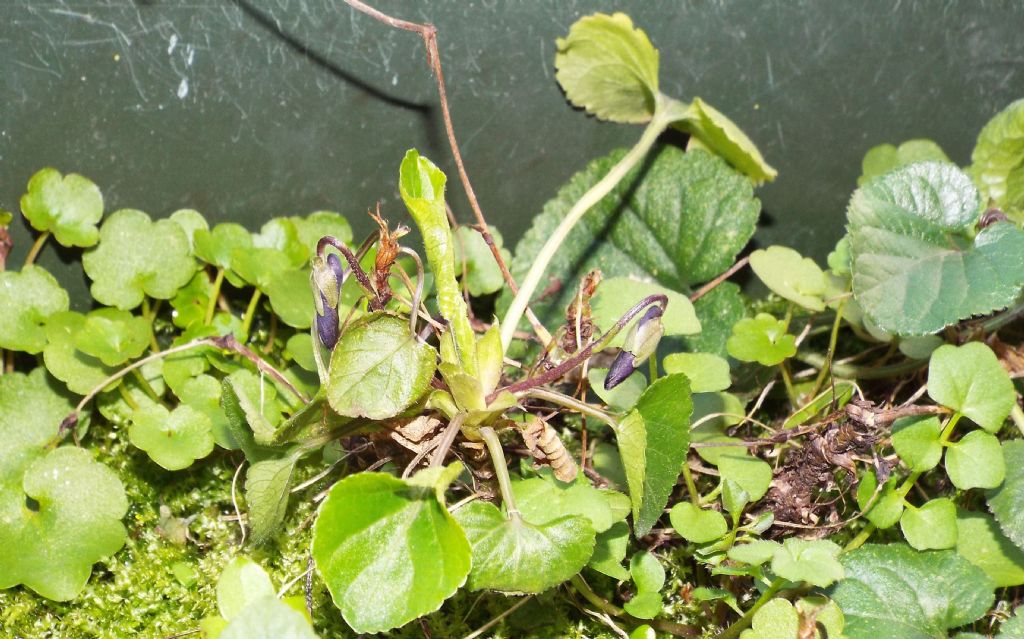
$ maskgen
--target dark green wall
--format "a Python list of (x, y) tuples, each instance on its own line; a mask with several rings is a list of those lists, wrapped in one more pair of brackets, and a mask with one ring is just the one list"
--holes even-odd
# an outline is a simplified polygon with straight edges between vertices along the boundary
[[(102, 187), (109, 210), (131, 206), (161, 217), (180, 207), (196, 207), (214, 221), (241, 220), (254, 229), (269, 216), (330, 208), (346, 213), (361, 230), (370, 228), (362, 213), (379, 198), (392, 219), (403, 216), (394, 184), (402, 152), (413, 145), (451, 169), (432, 85), (416, 35), (391, 30), (333, 0), (36, 1), (0, 0), (0, 206), (13, 210), (30, 174), (44, 164), (88, 175)], [(434, 21), (438, 28), (456, 128), (482, 207), (512, 242), (561, 183), (593, 157), (637, 138), (639, 128), (599, 123), (567, 107), (552, 76), (554, 41), (580, 15), (596, 10), (627, 10), (661, 50), (663, 90), (684, 99), (701, 95), (744, 127), (781, 174), (776, 182), (760, 190), (766, 212), (758, 238), (761, 243), (786, 243), (821, 259), (841, 233), (844, 206), (859, 172), (860, 157), (874, 144), (924, 136), (937, 140), (956, 162), (966, 163), (978, 128), (1005, 104), (1024, 95), (1024, 3), (709, 1), (546, 2), (438, 0), (417, 3), (380, 0), (376, 6), (403, 18)], [(51, 245), (41, 259), (74, 287), (83, 280), (78, 267), (60, 267), (58, 252)], [(28, 246), (27, 231), (16, 223), (14, 263), (19, 263)], [(462, 218), (469, 217), (459, 186), (451, 200)]]

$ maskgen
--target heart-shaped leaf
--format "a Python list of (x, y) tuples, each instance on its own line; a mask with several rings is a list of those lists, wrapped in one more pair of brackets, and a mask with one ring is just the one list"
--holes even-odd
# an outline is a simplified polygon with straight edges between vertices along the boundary
[(658, 52), (642, 30), (634, 27), (630, 18), (621, 12), (609, 15), (599, 13), (583, 17), (573, 24), (566, 38), (556, 40), (557, 51), (555, 61), (556, 77), (571, 103), (602, 119), (617, 122), (639, 123), (648, 121), (653, 113), (658, 94)]
[(174, 311), (172, 315), (172, 321), (175, 326), (183, 329), (187, 329), (204, 323), (210, 297), (213, 293), (213, 286), (205, 272), (200, 271), (191, 279), (187, 285), (178, 290), (175, 296), (171, 299), (170, 304)]
[(287, 257), (292, 268), (298, 268), (306, 265), (311, 255), (310, 251), (300, 238), (297, 226), (290, 218), (273, 218), (264, 224), (259, 233), (252, 236), (253, 246), (257, 248), (274, 249), (281, 252)]
[(669, 375), (658, 380), (646, 389), (631, 413), (621, 421), (616, 432), (619, 450), (626, 473), (634, 520), (634, 532), (637, 537), (645, 536), (660, 517), (675, 484), (686, 457), (689, 444), (689, 419), (692, 409), (688, 379), (683, 375)]
[(845, 578), (832, 588), (830, 595), (843, 611), (846, 621), (844, 632), (850, 639), (928, 639), (947, 636), (946, 631), (972, 622), (983, 616), (992, 604), (994, 584), (984, 572), (953, 551), (918, 552), (902, 544), (867, 545), (843, 555)]
[(265, 290), (271, 304), (272, 309), (279, 319), (289, 326), (299, 329), (306, 329), (310, 327), (315, 311), (313, 294), (310, 285), (310, 278), (308, 270), (289, 269), (278, 272), (271, 277)]
[(590, 522), (595, 532), (602, 532), (610, 528), (616, 520), (608, 499), (604, 494), (585, 481), (566, 483), (552, 477), (534, 478), (512, 482), (512, 489), (516, 504), (524, 519), (534, 524), (545, 524), (564, 515), (576, 515), (587, 518)]
[[(271, 247), (238, 248), (232, 251), (231, 260), (233, 271), (243, 283), (253, 286), (262, 291), (267, 292), (272, 282), (279, 273), (292, 270), (292, 262), (288, 255), (279, 249)], [(304, 283), (304, 288), (310, 291), (308, 279)]]
[(771, 246), (766, 249), (755, 250), (750, 256), (750, 265), (754, 272), (771, 291), (786, 299), (812, 311), (823, 311), (825, 307), (824, 297), (828, 290), (825, 274), (813, 260), (804, 257), (794, 250), (784, 246)]
[(857, 182), (858, 186), (875, 177), (883, 175), (897, 168), (919, 162), (930, 161), (949, 162), (947, 155), (934, 141), (926, 139), (915, 139), (904, 142), (897, 147), (891, 144), (884, 144), (873, 147), (865, 155), (862, 161), (862, 173)]
[(767, 492), (772, 478), (772, 469), (770, 465), (763, 461), (747, 454), (724, 454), (717, 459), (716, 464), (723, 479), (735, 482), (748, 494), (750, 501), (757, 501)]
[(231, 273), (234, 265), (232, 260), (236, 250), (242, 252), (253, 247), (252, 236), (245, 227), (235, 223), (221, 223), (208, 230), (198, 230), (193, 237), (194, 250), (196, 257), (205, 262), (228, 272), (229, 280), (236, 285), (240, 285), (241, 281), (238, 276)]
[(983, 431), (976, 430), (969, 433), (955, 443), (950, 445), (946, 450), (945, 463), (946, 472), (954, 485), (961, 490), (973, 488), (996, 488), (1003, 482), (1005, 475), (1005, 468), (1003, 456), (999, 441), (995, 436)]
[(944, 345), (934, 351), (929, 362), (928, 381), (928, 395), (937, 402), (961, 413), (991, 433), (997, 433), (1016, 402), (1016, 392), (1009, 376), (991, 349), (982, 342), (970, 342), (962, 346)]
[(756, 317), (741, 319), (732, 326), (732, 333), (727, 342), (728, 354), (741, 361), (757, 362), (765, 366), (773, 366), (796, 354), (795, 336), (787, 332), (786, 322), (766, 313), (759, 313)]
[(358, 473), (335, 484), (322, 504), (314, 528), (312, 554), (319, 572), (347, 623), (358, 633), (374, 633), (398, 627), (420, 616), (434, 611), (464, 583), (471, 569), (471, 548), (463, 531), (437, 497), (437, 492), (382, 473)]
[(933, 416), (901, 417), (892, 423), (892, 444), (901, 460), (909, 466), (913, 471), (924, 472), (934, 468), (940, 461), (943, 450), (940, 440), (942, 426), (937, 417)]
[(103, 215), (103, 200), (101, 192), (95, 184), (83, 176), (73, 173), (63, 176), (54, 168), (44, 168), (33, 175), (28, 184), (27, 191), (21, 198), (22, 212), (36, 230), (52, 233), (56, 240), (63, 246), (90, 247), (97, 243), (99, 235), (96, 226)]
[[(666, 295), (669, 300), (661, 320), (665, 336), (699, 334), (701, 327), (694, 312), (693, 305), (686, 296), (656, 284), (638, 281), (627, 277), (607, 278), (601, 282), (591, 302), (592, 308), (591, 320), (603, 331), (607, 331), (633, 306), (646, 297), (657, 294)], [(626, 331), (622, 331), (609, 345), (620, 346), (625, 338)]]
[(927, 162), (908, 166), (867, 182), (853, 194), (847, 213), (853, 263), (853, 290), (857, 301), (869, 318), (886, 331), (898, 334), (928, 334), (965, 318), (1003, 308), (1014, 301), (1024, 285), (1024, 261), (1018, 258), (1024, 251), (1024, 232), (1009, 223), (997, 222), (973, 234), (982, 209), (979, 194), (967, 175), (951, 164)]
[[(667, 145), (653, 149), (641, 169), (634, 170), (575, 226), (552, 261), (546, 273), (563, 284), (559, 292), (530, 305), (546, 325), (552, 326), (564, 320), (564, 309), (576, 295), (576, 284), (591, 270), (599, 267), (605, 278), (624, 277), (653, 282), (671, 290), (684, 291), (693, 284), (712, 279), (728, 268), (753, 234), (761, 203), (753, 197), (751, 183), (726, 165), (720, 158), (701, 150), (685, 152)], [(517, 281), (522, 279), (536, 258), (540, 248), (582, 194), (594, 184), (624, 155), (624, 151), (616, 151), (589, 164), (586, 169), (571, 178), (533, 221), (533, 225), (517, 245), (511, 271)], [(512, 296), (503, 292), (502, 303), (507, 306)]]
[(698, 508), (689, 502), (679, 502), (672, 507), (669, 514), (672, 526), (680, 536), (693, 543), (707, 543), (718, 539), (724, 536), (728, 530), (728, 525), (723, 515), (715, 510)]
[(900, 521), (901, 528), (908, 543), (917, 550), (930, 550), (952, 548), (957, 544), (957, 521), (956, 508), (951, 500), (944, 498), (937, 498), (929, 501), (918, 508), (910, 506), (906, 507)]
[(0, 348), (22, 351), (34, 354), (42, 350), (46, 343), (45, 322), (50, 316), (69, 309), (69, 296), (50, 273), (41, 267), (28, 265), (21, 272), (9, 271), (0, 272), (0, 308), (4, 309), (0, 314)]
[(959, 510), (957, 514), (957, 533), (956, 549), (958, 553), (983, 570), (995, 583), (997, 587), (1006, 587), (1024, 584), (1024, 552), (1004, 535), (992, 517), (985, 513)]
[(771, 567), (773, 572), (779, 576), (794, 582), (803, 581), (819, 587), (827, 587), (836, 581), (843, 580), (844, 570), (838, 559), (841, 549), (837, 544), (826, 540), (805, 540), (797, 538), (787, 538), (773, 556)]
[(332, 408), (341, 415), (377, 419), (393, 417), (407, 408), (425, 393), (435, 370), (436, 353), (432, 347), (417, 340), (416, 336), (410, 333), (408, 323), (404, 320), (388, 315), (371, 316), (347, 330), (336, 345), (332, 355), (327, 386), (327, 397)]
[(168, 470), (179, 470), (189, 467), (197, 459), (203, 458), (212, 452), (214, 443), (211, 431), (212, 425), (206, 414), (188, 405), (180, 405), (171, 412), (161, 405), (155, 404), (135, 412), (129, 432), (129, 438), (133, 445), (145, 451), (153, 461)]
[(318, 242), (325, 236), (331, 236), (347, 244), (351, 243), (353, 236), (351, 226), (345, 217), (338, 213), (331, 211), (315, 211), (304, 217), (295, 216), (288, 218), (296, 229), (300, 243), (306, 248), (310, 256), (315, 255)]
[(627, 551), (629, 536), (629, 525), (622, 520), (614, 524), (606, 531), (597, 534), (593, 553), (588, 564), (590, 568), (620, 581), (624, 581), (629, 578), (629, 572), (621, 565)]
[(1005, 472), (1005, 481), (997, 488), (987, 493), (988, 506), (1005, 535), (1011, 539), (1019, 548), (1024, 549), (1024, 440), (1011, 440), (1002, 444)]
[(720, 356), (708, 353), (674, 353), (665, 357), (663, 361), (663, 368), (667, 374), (685, 374), (690, 381), (692, 392), (697, 393), (723, 391), (731, 385), (730, 370), (728, 361)]
[(587, 518), (577, 515), (567, 515), (549, 519), (543, 523), (532, 523), (525, 518), (508, 519), (493, 504), (477, 501), (458, 509), (455, 516), (472, 545), (472, 568), (468, 584), (471, 589), (478, 590), (486, 589), (520, 593), (540, 593), (567, 580), (584, 567), (591, 557), (594, 547), (594, 530)]
[(1006, 211), (1020, 221), (1024, 212), (1024, 100), (1016, 100), (989, 121), (979, 134), (977, 142), (972, 152), (972, 162), (969, 171), (985, 200)]
[[(845, 623), (843, 614), (835, 602), (819, 597), (799, 599), (795, 606), (787, 600), (780, 598), (772, 599), (754, 614), (750, 629), (741, 632), (740, 639), (786, 639), (797, 637), (811, 639), (842, 638), (846, 636), (843, 632)], [(813, 630), (804, 624), (809, 620), (813, 620)], [(809, 634), (803, 635), (806, 630), (811, 630)]]
[(218, 610), (225, 619), (230, 620), (239, 615), (246, 606), (254, 601), (268, 597), (274, 597), (276, 593), (274, 586), (269, 576), (262, 567), (247, 557), (237, 557), (226, 566), (219, 577), (216, 590)]
[(123, 209), (109, 215), (101, 227), (99, 244), (85, 253), (82, 259), (84, 270), (93, 281), (90, 289), (94, 298), (104, 304), (126, 310), (133, 309), (143, 301), (144, 296), (160, 299), (169, 299), (192, 279), (196, 266), (191, 254), (188, 238), (180, 226), (169, 220), (151, 221), (148, 215), (138, 210)]
[(893, 476), (878, 490), (877, 478), (873, 472), (868, 472), (862, 476), (856, 493), (858, 507), (865, 511), (866, 519), (880, 529), (888, 528), (896, 524), (900, 519), (903, 513), (905, 503), (904, 496), (896, 490), (897, 482), (897, 477)]

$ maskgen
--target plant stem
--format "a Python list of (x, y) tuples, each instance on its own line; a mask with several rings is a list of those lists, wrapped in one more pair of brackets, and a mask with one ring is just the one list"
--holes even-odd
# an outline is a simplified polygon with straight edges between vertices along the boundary
[(870, 537), (876, 529), (876, 525), (870, 523), (842, 549), (842, 552), (848, 552), (856, 549), (863, 545)]
[(258, 303), (263, 293), (257, 288), (254, 292), (251, 298), (243, 318), (242, 329), (243, 338), (241, 341), (243, 344), (248, 341), (251, 326)]
[(30, 249), (24, 261), (23, 268), (33, 264), (38, 256), (46, 241), (50, 236), (50, 231), (43, 231), (36, 239)]
[(785, 580), (781, 578), (776, 578), (762, 594), (749, 610), (738, 620), (728, 627), (717, 639), (736, 639), (740, 634), (744, 630), (750, 625), (754, 615), (780, 591), (785, 583)]
[(692, 504), (699, 509), (701, 508), (701, 497), (697, 490), (691, 469), (689, 467), (688, 460), (684, 460), (682, 467), (682, 472), (684, 479), (690, 498)]
[(779, 367), (784, 384), (791, 407), (795, 409), (798, 408), (798, 401), (789, 370), (785, 360), (779, 363)]
[(1015, 403), (1011, 411), (1010, 416), (1022, 435), (1024, 435), (1024, 410), (1022, 410), (1019, 404)]
[(653, 384), (658, 378), (657, 352), (651, 354), (648, 361), (649, 367), (649, 375), (650, 379), (648, 383)]
[(550, 402), (570, 409), (585, 415), (593, 417), (605, 423), (614, 429), (618, 429), (618, 421), (610, 414), (590, 404), (567, 395), (546, 389), (540, 388), (533, 388), (524, 393), (525, 396)]
[(986, 332), (991, 333), (1023, 316), (1024, 316), (1024, 299), (1016, 304), (993, 316), (981, 324), (982, 329)]
[(600, 611), (613, 616), (621, 616), (625, 614), (623, 610), (612, 604), (594, 592), (584, 580), (580, 574), (576, 574), (570, 579), (570, 583), (577, 592)]
[(749, 255), (742, 258), (735, 263), (727, 270), (703, 286), (690, 296), (690, 301), (695, 302), (715, 288), (745, 266), (749, 261)]
[(204, 325), (209, 326), (213, 319), (222, 284), (225, 276), (225, 269), (219, 268), (214, 279), (204, 318)]
[(155, 391), (148, 381), (144, 376), (139, 368), (137, 368), (132, 370), (133, 375), (140, 386), (146, 394), (148, 396), (156, 403), (162, 403), (160, 396)]
[(825, 357), (825, 361), (816, 378), (809, 396), (816, 397), (831, 367), (835, 354), (836, 345), (844, 307), (846, 300), (842, 299), (838, 303), (835, 316), (830, 335), (828, 350)]
[(519, 323), (528, 304), (535, 292), (550, 262), (570, 233), (585, 213), (602, 199), (644, 158), (659, 136), (672, 121), (667, 116), (660, 100), (651, 119), (636, 145), (576, 202), (545, 243), (536, 257), (519, 290), (512, 302), (501, 324), (501, 338), (503, 350), (507, 352)]
[(517, 509), (511, 487), (511, 483), (506, 461), (500, 441), (493, 428), (485, 426), (480, 429), (480, 434), (486, 444), (499, 485), (508, 518), (513, 521), (521, 520), (521, 515)]
[[(832, 364), (831, 369), (834, 376), (846, 379), (883, 379), (915, 371), (927, 365), (927, 360), (915, 360), (909, 359), (904, 361), (889, 365), (873, 367), (863, 367), (854, 365), (838, 364)], [(825, 356), (819, 353), (809, 352), (798, 354), (795, 359), (816, 368), (825, 367)]]
[(134, 410), (138, 410), (139, 406), (125, 386), (124, 384), (119, 384), (117, 388), (120, 394), (127, 405)]

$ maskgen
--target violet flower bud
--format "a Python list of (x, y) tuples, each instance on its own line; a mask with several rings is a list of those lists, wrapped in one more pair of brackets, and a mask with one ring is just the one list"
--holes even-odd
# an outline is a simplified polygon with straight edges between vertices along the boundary
[(605, 390), (611, 390), (627, 378), (656, 351), (657, 346), (664, 333), (664, 328), (661, 318), (664, 312), (662, 306), (651, 306), (627, 334), (623, 348), (612, 363), (604, 383)]
[(316, 329), (321, 342), (327, 349), (333, 349), (339, 339), (340, 323), (338, 308), (340, 301), (340, 292), (345, 276), (340, 260), (337, 255), (332, 253), (327, 255), (326, 262), (318, 259), (314, 265), (313, 279), (316, 296)]

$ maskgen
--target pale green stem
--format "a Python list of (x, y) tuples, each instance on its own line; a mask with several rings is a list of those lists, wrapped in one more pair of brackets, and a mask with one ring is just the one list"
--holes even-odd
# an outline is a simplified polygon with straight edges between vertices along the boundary
[(161, 399), (150, 384), (145, 378), (140, 369), (133, 369), (132, 373), (139, 385), (150, 399), (157, 403), (161, 403)]
[(684, 460), (682, 467), (682, 472), (684, 479), (690, 498), (692, 504), (699, 509), (701, 506), (701, 497), (697, 490), (695, 482), (688, 464), (688, 460)]
[(793, 385), (791, 376), (786, 361), (781, 361), (779, 367), (786, 391), (792, 408), (798, 408), (798, 400), (795, 389)]
[(870, 537), (877, 528), (874, 524), (869, 523), (865, 528), (842, 549), (842, 552), (849, 552), (858, 548), (864, 544)]
[(511, 483), (506, 461), (500, 441), (493, 428), (484, 426), (480, 430), (480, 436), (483, 438), (492, 462), (509, 520), (517, 521), (521, 519), (521, 515), (516, 506), (511, 487)]
[(652, 384), (658, 379), (658, 374), (657, 353), (652, 353), (648, 360), (649, 366), (649, 376), (650, 378), (649, 383)]
[(242, 331), (243, 338), (241, 341), (244, 345), (248, 340), (250, 330), (258, 303), (262, 295), (261, 289), (255, 289), (243, 318)]
[(523, 393), (524, 396), (547, 401), (595, 418), (605, 423), (614, 429), (618, 429), (618, 421), (610, 414), (592, 405), (567, 395), (546, 389), (542, 388), (533, 388)]
[(578, 573), (569, 580), (576, 591), (600, 611), (613, 616), (620, 616), (624, 615), (624, 611), (606, 600), (595, 593)]
[(829, 344), (824, 363), (819, 372), (815, 380), (814, 386), (809, 394), (810, 397), (816, 397), (824, 381), (826, 376), (829, 372), (835, 355), (835, 351), (844, 307), (846, 301), (844, 297), (837, 305), (835, 318), (832, 326)]
[(213, 319), (215, 312), (217, 301), (220, 295), (220, 291), (225, 275), (225, 270), (222, 268), (218, 268), (212, 287), (212, 290), (208, 302), (204, 318), (204, 325), (209, 326)]
[(1022, 435), (1024, 435), (1024, 411), (1016, 402), (1011, 410), (1010, 417), (1018, 428)]
[(23, 267), (31, 265), (34, 263), (45, 243), (50, 236), (50, 231), (45, 231), (38, 236), (27, 254)]
[(659, 101), (653, 116), (636, 145), (600, 180), (585, 193), (573, 206), (542, 247), (521, 285), (518, 293), (513, 300), (501, 324), (501, 338), (503, 350), (507, 352), (519, 323), (549, 264), (569, 234), (585, 213), (603, 198), (644, 158), (659, 136), (672, 121)]

